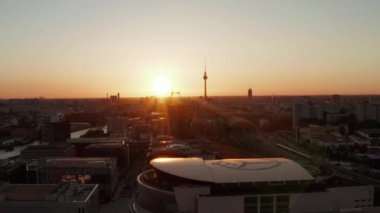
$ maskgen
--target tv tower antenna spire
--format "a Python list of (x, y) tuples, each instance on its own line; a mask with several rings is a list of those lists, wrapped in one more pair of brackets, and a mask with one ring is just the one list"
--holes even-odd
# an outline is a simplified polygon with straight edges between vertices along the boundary
[(207, 78), (208, 80), (207, 71), (207, 63), (205, 58), (205, 67), (203, 79), (204, 79), (204, 97), (206, 100), (207, 96)]

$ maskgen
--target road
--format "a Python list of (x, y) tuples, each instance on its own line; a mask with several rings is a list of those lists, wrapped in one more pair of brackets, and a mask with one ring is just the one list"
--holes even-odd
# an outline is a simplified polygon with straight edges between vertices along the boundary
[(142, 155), (135, 158), (131, 165), (128, 173), (126, 177), (121, 180), (110, 202), (105, 204), (101, 204), (100, 209), (100, 213), (110, 213), (108, 212), (117, 213), (127, 213), (132, 212), (130, 209), (130, 204), (136, 191), (136, 179), (138, 174), (141, 173), (142, 169), (145, 165), (145, 155)]
[(337, 166), (332, 166), (336, 174), (336, 176), (346, 179), (350, 180), (363, 184), (368, 185), (372, 185), (376, 187), (376, 188), (380, 188), (380, 180), (358, 173), (350, 171), (341, 168), (335, 167)]

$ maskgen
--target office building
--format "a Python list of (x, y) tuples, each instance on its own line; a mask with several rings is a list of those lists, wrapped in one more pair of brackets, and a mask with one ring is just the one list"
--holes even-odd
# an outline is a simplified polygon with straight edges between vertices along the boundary
[(108, 137), (110, 138), (81, 138), (69, 139), (68, 138), (67, 143), (73, 145), (75, 148), (76, 156), (83, 156), (83, 152), (86, 147), (93, 144), (102, 144), (113, 143), (124, 144), (126, 139), (124, 138), (114, 138)]
[(0, 212), (5, 213), (26, 213), (24, 212), (33, 213), (95, 213), (99, 212), (98, 185), (94, 184), (60, 183), (62, 184), (14, 184), (4, 183), (0, 185)]
[(124, 145), (120, 143), (102, 143), (100, 144), (92, 144), (84, 148), (84, 149), (81, 156), (79, 157), (105, 157), (116, 158), (117, 160), (117, 165), (119, 170), (119, 174), (121, 172), (127, 172), (126, 168), (128, 167), (130, 160), (129, 147), (128, 145)]
[(295, 103), (293, 106), (293, 126), (295, 127), (299, 127), (301, 124), (302, 120), (307, 119), (315, 120), (319, 120), (323, 119), (323, 109), (321, 106), (315, 105), (308, 103), (301, 102), (299, 103)]
[(361, 102), (355, 105), (355, 115), (357, 119), (359, 122), (368, 121), (368, 120), (380, 122), (380, 105), (379, 103), (367, 102), (363, 101), (365, 102)]
[(338, 104), (342, 103), (341, 102), (341, 96), (338, 94), (335, 94), (331, 95), (331, 103)]
[(126, 137), (129, 123), (129, 119), (128, 117), (120, 116), (116, 116), (112, 117), (107, 117), (107, 133), (110, 133), (112, 137)]
[(46, 123), (43, 125), (42, 136), (42, 140), (43, 142), (54, 143), (65, 143), (66, 140), (70, 138), (71, 131), (70, 127), (70, 123), (61, 121), (62, 122), (52, 122)]
[(61, 182), (73, 182), (93, 184), (99, 184), (99, 190), (101, 198), (106, 200), (110, 198), (117, 185), (118, 176), (116, 160), (115, 158), (54, 158), (48, 159), (40, 160), (34, 168), (36, 170), (37, 182), (41, 184), (53, 184)]

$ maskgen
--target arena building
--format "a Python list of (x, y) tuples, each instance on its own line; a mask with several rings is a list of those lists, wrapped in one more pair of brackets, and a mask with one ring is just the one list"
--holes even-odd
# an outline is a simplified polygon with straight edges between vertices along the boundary
[(154, 212), (232, 212), (239, 213), (248, 212), (263, 213), (312, 212), (316, 213), (350, 211), (373, 212), (373, 186), (348, 185), (342, 186), (330, 186), (316, 182), (309, 172), (292, 160), (281, 158), (258, 158), (238, 159), (204, 160), (200, 158), (157, 158), (150, 162), (151, 169), (141, 173), (137, 178), (138, 188), (134, 205), (135, 211), (143, 213)]

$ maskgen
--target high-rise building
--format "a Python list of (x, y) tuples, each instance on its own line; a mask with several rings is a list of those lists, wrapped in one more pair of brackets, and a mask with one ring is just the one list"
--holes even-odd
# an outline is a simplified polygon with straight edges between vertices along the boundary
[(192, 106), (188, 104), (173, 104), (168, 107), (169, 127), (171, 133), (174, 137), (184, 139), (182, 138), (187, 138), (192, 135), (191, 134), (192, 109)]
[(122, 116), (115, 116), (111, 117), (107, 117), (106, 124), (107, 122), (107, 133), (110, 133), (112, 137), (126, 137), (128, 128), (129, 121), (128, 117)]
[(250, 87), (248, 90), (248, 98), (252, 98), (252, 89)]

